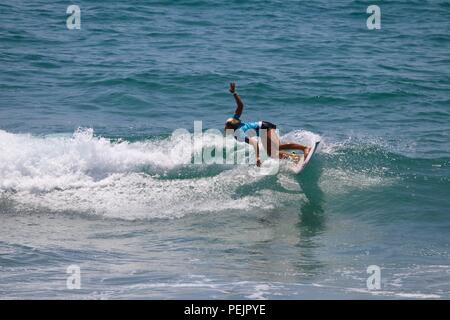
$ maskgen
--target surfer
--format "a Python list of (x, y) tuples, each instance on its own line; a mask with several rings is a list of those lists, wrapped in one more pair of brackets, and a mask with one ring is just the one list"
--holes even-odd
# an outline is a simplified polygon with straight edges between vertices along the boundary
[(258, 141), (258, 137), (262, 138), (263, 145), (268, 155), (273, 158), (278, 159), (286, 159), (291, 157), (290, 153), (280, 151), (280, 150), (293, 149), (303, 151), (305, 159), (312, 148), (294, 143), (284, 144), (280, 144), (280, 140), (276, 131), (276, 125), (267, 121), (249, 122), (242, 122), (240, 119), (243, 111), (244, 105), (236, 90), (236, 83), (230, 83), (229, 91), (234, 96), (237, 106), (233, 117), (226, 120), (225, 125), (225, 131), (229, 130), (233, 130), (235, 138), (240, 141), (244, 141), (249, 144), (255, 149), (257, 166), (261, 165)]

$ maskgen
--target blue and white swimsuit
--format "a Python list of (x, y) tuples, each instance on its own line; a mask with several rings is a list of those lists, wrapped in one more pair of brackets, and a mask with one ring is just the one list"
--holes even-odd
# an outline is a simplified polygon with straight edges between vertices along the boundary
[[(256, 122), (241, 122), (238, 127), (235, 131), (234, 135), (235, 137), (238, 141), (247, 142), (249, 137), (255, 136), (259, 137), (259, 130), (262, 129), (276, 129), (276, 125), (266, 121), (260, 121)], [(239, 120), (239, 116), (235, 114), (232, 118)]]

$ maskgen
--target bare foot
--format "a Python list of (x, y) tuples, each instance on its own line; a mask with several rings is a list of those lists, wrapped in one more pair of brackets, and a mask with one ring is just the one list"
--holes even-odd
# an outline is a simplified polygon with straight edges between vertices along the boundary
[(290, 154), (292, 155), (290, 156), (295, 164), (298, 164), (301, 158), (300, 155), (293, 153), (294, 154)]

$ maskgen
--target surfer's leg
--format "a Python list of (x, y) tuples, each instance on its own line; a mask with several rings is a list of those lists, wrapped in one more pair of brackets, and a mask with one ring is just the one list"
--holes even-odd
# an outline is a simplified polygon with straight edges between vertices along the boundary
[[(287, 159), (291, 157), (291, 153), (279, 151), (281, 150), (280, 140), (277, 133), (275, 129), (268, 129), (267, 132), (267, 136), (266, 149), (269, 156), (276, 159)], [(286, 144), (284, 149), (301, 149), (304, 153), (306, 158), (311, 148), (296, 144)]]
[(307, 157), (311, 149), (311, 147), (306, 146), (298, 144), (293, 143), (290, 143), (286, 144), (281, 144), (279, 147), (280, 150), (290, 149), (294, 149), (303, 151), (305, 158)]
[[(263, 138), (264, 146), (266, 149), (268, 155), (273, 158), (280, 159), (289, 159), (291, 156), (291, 153), (279, 151), (282, 149), (297, 149), (303, 151), (306, 158), (311, 148), (302, 145), (296, 144), (286, 144), (280, 145), (280, 140), (277, 133), (275, 129), (268, 129), (265, 134), (263, 134)], [(266, 137), (264, 140), (265, 135)]]
[(267, 153), (268, 156), (277, 159), (281, 156), (279, 155), (280, 145), (280, 140), (275, 129), (262, 129), (261, 139), (264, 147), (266, 149)]

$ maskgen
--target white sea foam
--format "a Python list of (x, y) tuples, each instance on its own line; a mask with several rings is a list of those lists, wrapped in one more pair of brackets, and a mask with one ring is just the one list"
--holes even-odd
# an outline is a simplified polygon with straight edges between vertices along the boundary
[(170, 168), (183, 163), (182, 153), (173, 155), (174, 148), (169, 148), (170, 140), (163, 144), (159, 142), (113, 142), (107, 139), (94, 137), (92, 128), (78, 131), (71, 137), (36, 137), (29, 135), (12, 134), (0, 130), (0, 190), (12, 189), (20, 191), (48, 191), (55, 188), (64, 189), (78, 187), (85, 187), (102, 180), (112, 174), (131, 172), (138, 170), (146, 165)]
[[(317, 141), (321, 141), (321, 137), (318, 135), (309, 131), (303, 130), (295, 130), (286, 134), (281, 137), (280, 138), (281, 143), (295, 143), (307, 145), (311, 146), (315, 144)], [(320, 146), (319, 144), (319, 148), (320, 150)]]
[(266, 199), (256, 194), (233, 199), (236, 187), (252, 177), (248, 176), (230, 176), (225, 173), (212, 177), (208, 177), (193, 179), (179, 179), (163, 180), (136, 173), (132, 174), (115, 174), (96, 183), (92, 183), (82, 187), (63, 190), (54, 190), (43, 193), (36, 193), (22, 192), (15, 194), (14, 198), (19, 202), (23, 199), (27, 199), (22, 203), (28, 207), (43, 207), (58, 211), (78, 211), (98, 214), (109, 217), (128, 219), (155, 218), (174, 218), (183, 216), (190, 213), (215, 212), (230, 210), (246, 211), (253, 208), (270, 209), (276, 204), (275, 200)]
[[(0, 130), (0, 191), (8, 192), (8, 200), (13, 201), (19, 210), (27, 211), (40, 209), (54, 211), (72, 211), (98, 214), (108, 217), (128, 219), (180, 217), (190, 213), (217, 212), (229, 210), (245, 211), (254, 209), (271, 210), (288, 202), (304, 200), (296, 178), (282, 168), (276, 179), (280, 187), (294, 194), (264, 190), (236, 196), (239, 187), (257, 182), (265, 178), (254, 165), (223, 166), (213, 175), (209, 174), (191, 175), (195, 171), (208, 170), (208, 165), (191, 165), (192, 153), (199, 150), (186, 148), (186, 137), (156, 139), (136, 142), (116, 141), (95, 136), (92, 129), (77, 130), (72, 136), (34, 136), (27, 134), (13, 134)], [(386, 183), (386, 178), (361, 172), (352, 172), (352, 168), (323, 168), (318, 184), (325, 193), (345, 192), (357, 188), (365, 188)], [(294, 131), (281, 138), (287, 142), (316, 141), (321, 137), (306, 131)], [(203, 147), (214, 146), (216, 142), (214, 137), (204, 136)], [(176, 169), (187, 173), (178, 178)], [(323, 142), (325, 150), (330, 147)]]
[(323, 172), (319, 180), (319, 185), (322, 191), (328, 194), (343, 194), (357, 190), (362, 190), (374, 187), (385, 186), (393, 183), (394, 179), (381, 176), (377, 174), (372, 174), (353, 171), (351, 168), (346, 169), (338, 168), (326, 168)]
[[(329, 165), (322, 168), (319, 180), (319, 185), (322, 191), (327, 194), (343, 194), (358, 190), (362, 190), (382, 186), (389, 186), (395, 182), (397, 178), (385, 175), (387, 168), (374, 166), (373, 163), (364, 158), (367, 151), (369, 154), (375, 152), (369, 147), (382, 149), (386, 147), (383, 141), (375, 138), (365, 138), (367, 139), (349, 137), (341, 141), (322, 139), (320, 150), (321, 153), (333, 160)], [(361, 158), (359, 164), (362, 168), (353, 168), (352, 165), (345, 161), (354, 155), (348, 156), (346, 153), (354, 151), (354, 149), (362, 149), (358, 153)]]
[[(185, 141), (169, 138), (152, 141), (136, 142), (116, 141), (94, 136), (92, 129), (79, 130), (72, 136), (55, 136), (39, 137), (8, 133), (0, 130), (0, 190), (9, 191), (9, 199), (15, 201), (17, 209), (25, 211), (29, 210), (72, 211), (98, 214), (108, 217), (127, 219), (156, 218), (171, 218), (180, 217), (190, 213), (215, 212), (230, 210), (272, 209), (284, 199), (277, 199), (276, 194), (263, 195), (263, 191), (237, 197), (234, 196), (240, 186), (253, 183), (264, 178), (254, 166), (234, 166), (231, 170), (226, 168), (214, 175), (188, 178), (164, 178), (164, 174), (183, 166), (191, 160), (191, 149), (188, 153), (183, 146)], [(203, 145), (214, 143), (213, 139), (206, 137)]]

